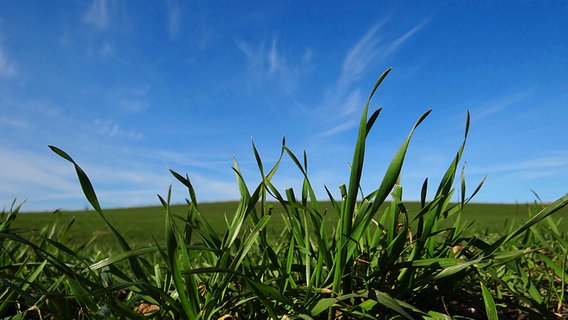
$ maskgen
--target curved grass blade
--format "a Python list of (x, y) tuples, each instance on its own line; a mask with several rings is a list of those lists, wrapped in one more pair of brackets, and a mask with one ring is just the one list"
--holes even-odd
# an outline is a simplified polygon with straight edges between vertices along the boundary
[(179, 181), (188, 188), (188, 190), (190, 197), (191, 202), (195, 205), (197, 205), (197, 200), (195, 191), (193, 185), (192, 185), (188, 176), (184, 177), (178, 173), (170, 169), (169, 168), (170, 173)]
[(375, 110), (371, 116), (370, 116), (366, 126), (366, 135), (367, 137), (374, 124), (379, 115), (382, 110), (382, 108), (378, 108), (380, 109)]
[(100, 269), (112, 265), (116, 263), (132, 257), (136, 257), (156, 252), (160, 250), (160, 248), (156, 246), (151, 246), (153, 247), (149, 247), (134, 249), (130, 251), (119, 253), (103, 259), (90, 265), (89, 265), (88, 269), (85, 269), (84, 272), (88, 270), (92, 270), (92, 271)]
[(375, 291), (377, 302), (396, 312), (402, 316), (407, 319), (415, 319), (407, 312), (406, 312), (398, 301), (388, 294), (377, 290), (378, 291)]
[[(179, 181), (188, 188), (190, 199), (188, 203), (190, 207), (188, 211), (187, 219), (185, 222), (185, 243), (188, 244), (191, 240), (191, 234), (196, 226), (193, 225), (195, 220), (193, 219), (197, 219), (197, 224), (205, 227), (205, 231), (203, 228), (196, 228), (201, 237), (210, 247), (219, 249), (221, 245), (221, 241), (218, 236), (215, 230), (208, 221), (203, 218), (198, 208), (196, 193), (188, 175), (184, 176), (170, 169), (171, 174)], [(162, 202), (162, 206), (166, 203)]]
[(61, 157), (65, 159), (73, 164), (77, 174), (80, 183), (85, 196), (91, 205), (98, 213), (102, 215), (102, 209), (98, 201), (96, 194), (92, 185), (86, 174), (72, 158), (66, 153), (62, 150), (54, 146), (49, 145), (49, 148)]
[(312, 309), (311, 311), (311, 315), (313, 316), (317, 316), (323, 312), (328, 310), (337, 303), (340, 301), (336, 298), (321, 298)]
[[(129, 251), (132, 249), (125, 239), (111, 223), (107, 220), (99, 203), (94, 189), (87, 175), (82, 169), (69, 155), (59, 148), (50, 145), (49, 147), (52, 151), (73, 164), (84, 194), (89, 202), (99, 215), (113, 235), (119, 246), (124, 251)], [(138, 262), (135, 258), (131, 258), (129, 261), (135, 275), (140, 279), (146, 279), (146, 274)]]
[(567, 194), (557, 200), (544, 208), (526, 222), (520, 227), (514, 231), (502, 237), (496, 241), (487, 248), (482, 252), (486, 255), (491, 255), (507, 242), (523, 233), (542, 220), (561, 209), (567, 205), (568, 205), (568, 194)]

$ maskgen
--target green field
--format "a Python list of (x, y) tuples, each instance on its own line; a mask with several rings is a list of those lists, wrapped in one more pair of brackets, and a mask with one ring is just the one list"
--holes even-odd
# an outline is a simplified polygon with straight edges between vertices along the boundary
[[(21, 213), (14, 223), (13, 228), (31, 229), (38, 230), (50, 227), (55, 223), (60, 226), (69, 224), (73, 220), (66, 239), (71, 243), (82, 244), (96, 237), (96, 245), (102, 248), (115, 247), (115, 241), (101, 219), (95, 211), (89, 210), (81, 211), (35, 212)], [(159, 206), (112, 209), (105, 210), (105, 215), (109, 220), (128, 241), (132, 246), (137, 247), (152, 245), (155, 239), (158, 243), (162, 244), (164, 240), (164, 208)], [(504, 233), (512, 226), (517, 226), (529, 219), (529, 208), (535, 204), (493, 204), (471, 203), (466, 206), (462, 213), (462, 220), (474, 223), (471, 230), (477, 233)], [(226, 230), (225, 216), (230, 219), (236, 210), (239, 202), (216, 202), (214, 203), (203, 203), (199, 205), (200, 212), (211, 225), (221, 234)], [(268, 227), (269, 232), (277, 237), (283, 226), (282, 216), (283, 210), (278, 203), (274, 203), (274, 216)], [(563, 208), (552, 217), (559, 223), (559, 229), (564, 233), (568, 232), (568, 208)], [(173, 205), (173, 213), (185, 218), (187, 205)], [(420, 204), (415, 202), (405, 204), (411, 218), (420, 208)], [(333, 210), (329, 210), (329, 232), (336, 224), (337, 219)], [(330, 209), (330, 202), (321, 202), (322, 208)]]

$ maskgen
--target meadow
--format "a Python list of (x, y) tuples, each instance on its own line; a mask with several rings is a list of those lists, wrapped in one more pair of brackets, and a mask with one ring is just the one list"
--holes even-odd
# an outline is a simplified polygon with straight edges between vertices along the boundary
[[(283, 139), (279, 160), (270, 168), (266, 167), (253, 144), (252, 148), (262, 180), (257, 185), (247, 185), (235, 161), (233, 167), (241, 199), (232, 203), (198, 203), (189, 176), (172, 171), (172, 175), (188, 190), (187, 204), (172, 205), (171, 190), (159, 197), (160, 207), (107, 210), (102, 208), (87, 174), (68, 153), (52, 145), (52, 151), (72, 165), (85, 196), (94, 212), (22, 213), (19, 202), (0, 215), (0, 319), (429, 319), (559, 319), (568, 317), (567, 281), (568, 245), (565, 221), (568, 194), (549, 204), (507, 205), (473, 204), (472, 200), (483, 185), (483, 181), (473, 188), (466, 188), (465, 174), (458, 172), (469, 129), (469, 112), (467, 116), (463, 142), (439, 182), (424, 181), (420, 200), (413, 204), (402, 201), (403, 188), (399, 178), (413, 132), (429, 115), (429, 110), (418, 119), (393, 157), (376, 189), (368, 194), (362, 194), (360, 185), (365, 157), (366, 140), (382, 110), (369, 111), (371, 98), (390, 70), (386, 70), (377, 81), (363, 110), (351, 162), (349, 181), (339, 186), (340, 198), (335, 198), (328, 189), (326, 199), (317, 199), (309, 179), (307, 153), (299, 157), (288, 149)], [(303, 176), (301, 190), (279, 190), (270, 182), (283, 158), (291, 159)], [(435, 188), (433, 198), (426, 198), (429, 188)]]
[[(98, 247), (118, 250), (112, 234), (106, 227), (96, 212), (92, 210), (66, 211), (59, 210), (54, 212), (27, 212), (20, 214), (19, 218), (12, 224), (14, 228), (28, 229), (36, 232), (47, 229), (54, 225), (66, 225), (73, 222), (66, 235), (67, 241), (79, 244), (95, 240)], [(112, 224), (120, 231), (133, 247), (144, 247), (155, 243), (164, 244), (164, 208), (159, 206), (105, 209), (105, 215)], [(511, 204), (471, 203), (463, 208), (461, 216), (465, 221), (472, 222), (471, 232), (481, 234), (492, 234), (502, 232), (520, 225), (530, 218), (529, 213), (532, 207), (540, 206), (536, 199), (534, 203)], [(225, 202), (203, 203), (199, 204), (201, 214), (211, 225), (219, 236), (227, 230), (226, 219), (230, 220), (238, 207), (239, 201)], [(283, 230), (284, 209), (277, 203), (271, 203), (274, 208), (274, 217), (267, 226), (268, 233), (274, 237), (278, 237)], [(568, 233), (568, 208), (562, 208), (554, 215), (557, 219), (559, 231), (563, 234)], [(407, 202), (405, 204), (410, 216), (420, 211), (420, 202)], [(171, 205), (170, 211), (184, 217), (187, 206), (181, 204)], [(337, 223), (337, 217), (330, 215), (327, 227), (330, 234)], [(331, 202), (320, 201), (322, 210), (333, 211)], [(391, 202), (385, 202), (379, 211), (389, 206)], [(194, 235), (193, 240), (198, 240), (198, 236)], [(453, 223), (453, 219), (449, 219), (448, 223)]]

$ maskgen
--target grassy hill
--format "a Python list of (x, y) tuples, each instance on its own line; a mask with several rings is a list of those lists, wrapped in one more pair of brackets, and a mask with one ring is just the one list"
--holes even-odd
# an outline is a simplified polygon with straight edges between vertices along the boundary
[[(54, 213), (42, 212), (34, 212), (22, 213), (14, 223), (13, 228), (32, 229), (39, 230), (50, 227), (54, 224), (61, 226), (71, 224), (66, 239), (79, 244), (87, 242), (96, 236), (96, 245), (100, 247), (114, 247), (115, 242), (110, 232), (96, 212), (89, 210), (81, 211), (59, 211)], [(158, 243), (162, 244), (164, 240), (164, 209), (160, 206), (111, 209), (105, 210), (105, 215), (109, 220), (133, 246), (144, 246), (153, 244), (155, 239)], [(503, 233), (511, 227), (519, 225), (529, 219), (529, 208), (535, 204), (493, 204), (471, 203), (466, 206), (462, 213), (462, 219), (469, 222), (473, 222), (472, 232), (483, 233)], [(225, 217), (231, 219), (239, 202), (216, 202), (214, 203), (203, 203), (199, 205), (200, 212), (219, 234), (223, 233), (226, 229)], [(274, 209), (273, 218), (268, 227), (269, 232), (275, 236), (279, 234), (283, 226), (281, 216), (283, 209), (278, 203), (273, 203)], [(568, 208), (564, 208), (553, 215), (554, 220), (559, 222), (559, 228), (563, 233), (568, 232)], [(173, 213), (181, 217), (186, 217), (187, 205), (173, 205)], [(405, 203), (410, 217), (420, 210), (420, 204), (415, 202)], [(338, 217), (329, 209), (329, 233), (335, 225)], [(325, 202), (320, 204), (324, 210), (331, 208), (331, 203)]]

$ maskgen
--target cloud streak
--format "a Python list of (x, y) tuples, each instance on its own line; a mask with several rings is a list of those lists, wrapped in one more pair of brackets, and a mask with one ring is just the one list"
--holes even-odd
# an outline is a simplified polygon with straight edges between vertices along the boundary
[(125, 130), (120, 127), (115, 121), (107, 119), (105, 120), (95, 119), (93, 123), (97, 133), (101, 135), (106, 136), (110, 138), (119, 138), (124, 137), (130, 140), (140, 140), (143, 136), (143, 134), (134, 130)]
[[(87, 204), (72, 166), (67, 162), (48, 152), (35, 152), (11, 149), (0, 147), (0, 181), (0, 208), (7, 208), (16, 197), (20, 200), (28, 199), (23, 210), (55, 210), (60, 203), (66, 203), (66, 209), (81, 209)], [(104, 164), (99, 164), (81, 160), (80, 156), (75, 157), (90, 179), (101, 203), (105, 207), (115, 207), (159, 204), (155, 194), (167, 193), (168, 186), (173, 184), (173, 198), (175, 202), (182, 202), (187, 196), (187, 189), (168, 174), (166, 166), (144, 163), (135, 158), (141, 155), (136, 154), (130, 155), (121, 153), (120, 158), (128, 164), (139, 164), (126, 167), (120, 163)], [(227, 175), (219, 178), (199, 173), (190, 173), (190, 179), (197, 189), (199, 198), (205, 201), (213, 201), (233, 199), (238, 199), (238, 190), (228, 168)], [(47, 207), (46, 203), (53, 203), (54, 207)], [(207, 166), (211, 167), (211, 164), (203, 164), (203, 167)], [(217, 165), (214, 169), (219, 169)]]
[(54, 158), (32, 152), (3, 148), (0, 147), (0, 162), (3, 164), (0, 167), (0, 177), (3, 183), (0, 186), (0, 193), (2, 196), (0, 206), (3, 206), (12, 201), (17, 197), (29, 197), (32, 202), (47, 198), (56, 198), (62, 195), (70, 195), (79, 196), (80, 193), (75, 184), (70, 181), (70, 174), (65, 175), (65, 172), (72, 173), (63, 162), (55, 161)]
[(17, 74), (17, 69), (16, 65), (5, 53), (2, 47), (0, 47), (0, 77), (7, 78), (7, 79), (15, 77)]
[(536, 178), (549, 176), (552, 169), (557, 174), (568, 171), (568, 154), (565, 152), (559, 152), (559, 153), (516, 162), (511, 162), (490, 166), (485, 166), (482, 168), (467, 170), (471, 173), (476, 174), (496, 174), (513, 173), (518, 174), (522, 178), (532, 179)]
[(358, 123), (354, 118), (343, 123), (337, 125), (320, 134), (321, 137), (325, 137), (332, 136), (337, 134), (348, 130), (356, 126)]
[(344, 87), (349, 85), (360, 78), (361, 74), (366, 71), (371, 63), (376, 60), (376, 58), (379, 54), (379, 47), (380, 39), (376, 36), (380, 28), (385, 22), (372, 26), (357, 42), (347, 53), (343, 61), (340, 77), (338, 81), (338, 87)]
[(266, 79), (278, 81), (284, 88), (287, 93), (294, 91), (298, 87), (298, 83), (302, 74), (308, 69), (311, 62), (312, 56), (312, 51), (307, 48), (296, 64), (290, 64), (289, 61), (278, 47), (278, 43), (276, 38), (273, 37), (269, 48), (266, 47), (265, 43), (261, 43), (255, 46), (240, 40), (236, 40), (236, 46), (245, 56), (247, 60), (249, 77), (257, 81), (261, 81)]
[(181, 31), (181, 11), (179, 5), (179, 3), (173, 0), (166, 1), (167, 9), (167, 22), (168, 30), (170, 38), (174, 39), (178, 37)]
[(330, 121), (341, 121), (341, 124), (335, 125), (330, 129), (324, 131), (320, 136), (330, 136), (350, 129), (356, 126), (358, 122), (353, 118), (344, 118), (352, 116), (360, 109), (364, 102), (358, 83), (369, 70), (372, 70), (375, 65), (382, 64), (401, 48), (409, 39), (426, 25), (427, 21), (418, 24), (411, 29), (390, 42), (385, 40), (385, 36), (380, 33), (388, 20), (383, 21), (371, 26), (359, 40), (347, 51), (342, 64), (339, 76), (336, 83), (326, 96), (324, 106), (318, 109), (318, 114), (327, 114)]
[(518, 103), (530, 97), (534, 94), (534, 89), (529, 89), (506, 95), (497, 97), (475, 108), (474, 112), (472, 112), (472, 120), (476, 121), (492, 116), (497, 113), (507, 108), (514, 106)]
[(26, 121), (16, 118), (14, 118), (0, 117), (0, 126), (4, 126), (9, 127), (16, 129), (26, 129), (29, 127), (29, 123)]
[(352, 84), (361, 78), (364, 73), (369, 70), (371, 66), (382, 62), (390, 57), (406, 42), (415, 34), (425, 26), (426, 22), (421, 23), (397, 38), (389, 42), (384, 40), (385, 36), (379, 33), (388, 20), (385, 20), (370, 27), (367, 31), (348, 52), (345, 57), (342, 65), (340, 77), (338, 81), (337, 87), (346, 87)]
[(109, 26), (110, 22), (110, 17), (108, 5), (108, 0), (93, 0), (90, 6), (84, 16), (84, 21), (88, 24), (94, 27), (99, 30), (104, 30)]

